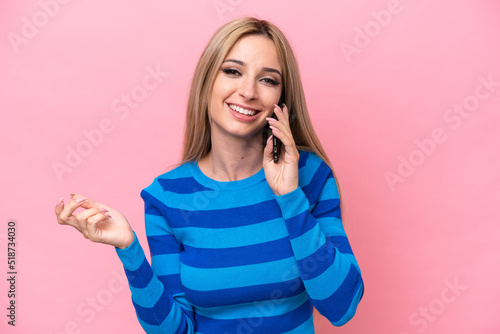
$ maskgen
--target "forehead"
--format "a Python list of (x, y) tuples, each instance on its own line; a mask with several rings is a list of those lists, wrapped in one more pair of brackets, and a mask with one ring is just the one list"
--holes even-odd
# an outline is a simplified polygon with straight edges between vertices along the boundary
[(240, 60), (249, 65), (253, 64), (255, 66), (273, 67), (281, 70), (281, 69), (276, 48), (272, 40), (266, 36), (260, 35), (248, 35), (250, 36), (245, 36), (238, 40), (226, 56), (225, 59), (235, 59)]

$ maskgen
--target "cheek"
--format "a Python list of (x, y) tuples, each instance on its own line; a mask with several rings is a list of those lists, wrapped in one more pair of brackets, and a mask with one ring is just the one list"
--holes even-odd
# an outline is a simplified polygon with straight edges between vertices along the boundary
[(262, 97), (263, 102), (268, 109), (274, 110), (274, 104), (278, 104), (281, 94), (280, 92), (275, 91), (269, 92), (269, 91), (265, 93), (267, 94), (263, 94)]
[(215, 81), (213, 87), (213, 91), (212, 95), (216, 98), (220, 98), (224, 99), (234, 92), (235, 88), (234, 87), (234, 83), (228, 80), (225, 80), (225, 78), (218, 77)]

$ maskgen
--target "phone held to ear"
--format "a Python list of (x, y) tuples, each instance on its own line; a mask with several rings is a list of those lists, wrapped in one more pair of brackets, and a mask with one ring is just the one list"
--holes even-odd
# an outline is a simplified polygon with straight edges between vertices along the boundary
[(277, 163), (279, 159), (281, 151), (282, 142), (273, 134), (272, 136), (273, 146), (273, 159), (274, 163)]
[[(279, 160), (280, 155), (282, 146), (282, 142), (273, 134), (272, 136), (273, 148), (273, 159), (274, 163), (277, 163)], [(282, 109), (283, 104), (280, 100), (279, 105)], [(273, 113), (273, 118), (277, 119), (276, 115), (274, 114)]]

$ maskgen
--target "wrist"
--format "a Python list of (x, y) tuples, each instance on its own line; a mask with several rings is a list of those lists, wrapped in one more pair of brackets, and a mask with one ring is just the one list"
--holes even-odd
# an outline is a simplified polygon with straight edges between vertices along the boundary
[(123, 249), (130, 247), (130, 245), (134, 242), (135, 238), (136, 237), (134, 232), (132, 230), (131, 233), (127, 236), (126, 236), (125, 240), (121, 243), (115, 246), (116, 248)]
[(283, 196), (290, 193), (294, 191), (298, 188), (298, 184), (294, 186), (285, 187), (281, 189), (272, 190), (276, 196)]

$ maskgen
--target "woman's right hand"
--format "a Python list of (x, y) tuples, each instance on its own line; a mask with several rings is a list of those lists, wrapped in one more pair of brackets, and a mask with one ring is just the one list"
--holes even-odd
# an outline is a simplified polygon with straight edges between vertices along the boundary
[[(72, 226), (82, 233), (85, 238), (95, 242), (111, 245), (122, 249), (130, 246), (134, 239), (134, 234), (130, 225), (124, 215), (117, 211), (105, 205), (80, 195), (71, 195), (72, 200), (65, 206), (62, 197), (55, 207), (55, 211), (57, 218), (59, 224)], [(87, 209), (78, 213), (73, 213), (79, 207)]]

